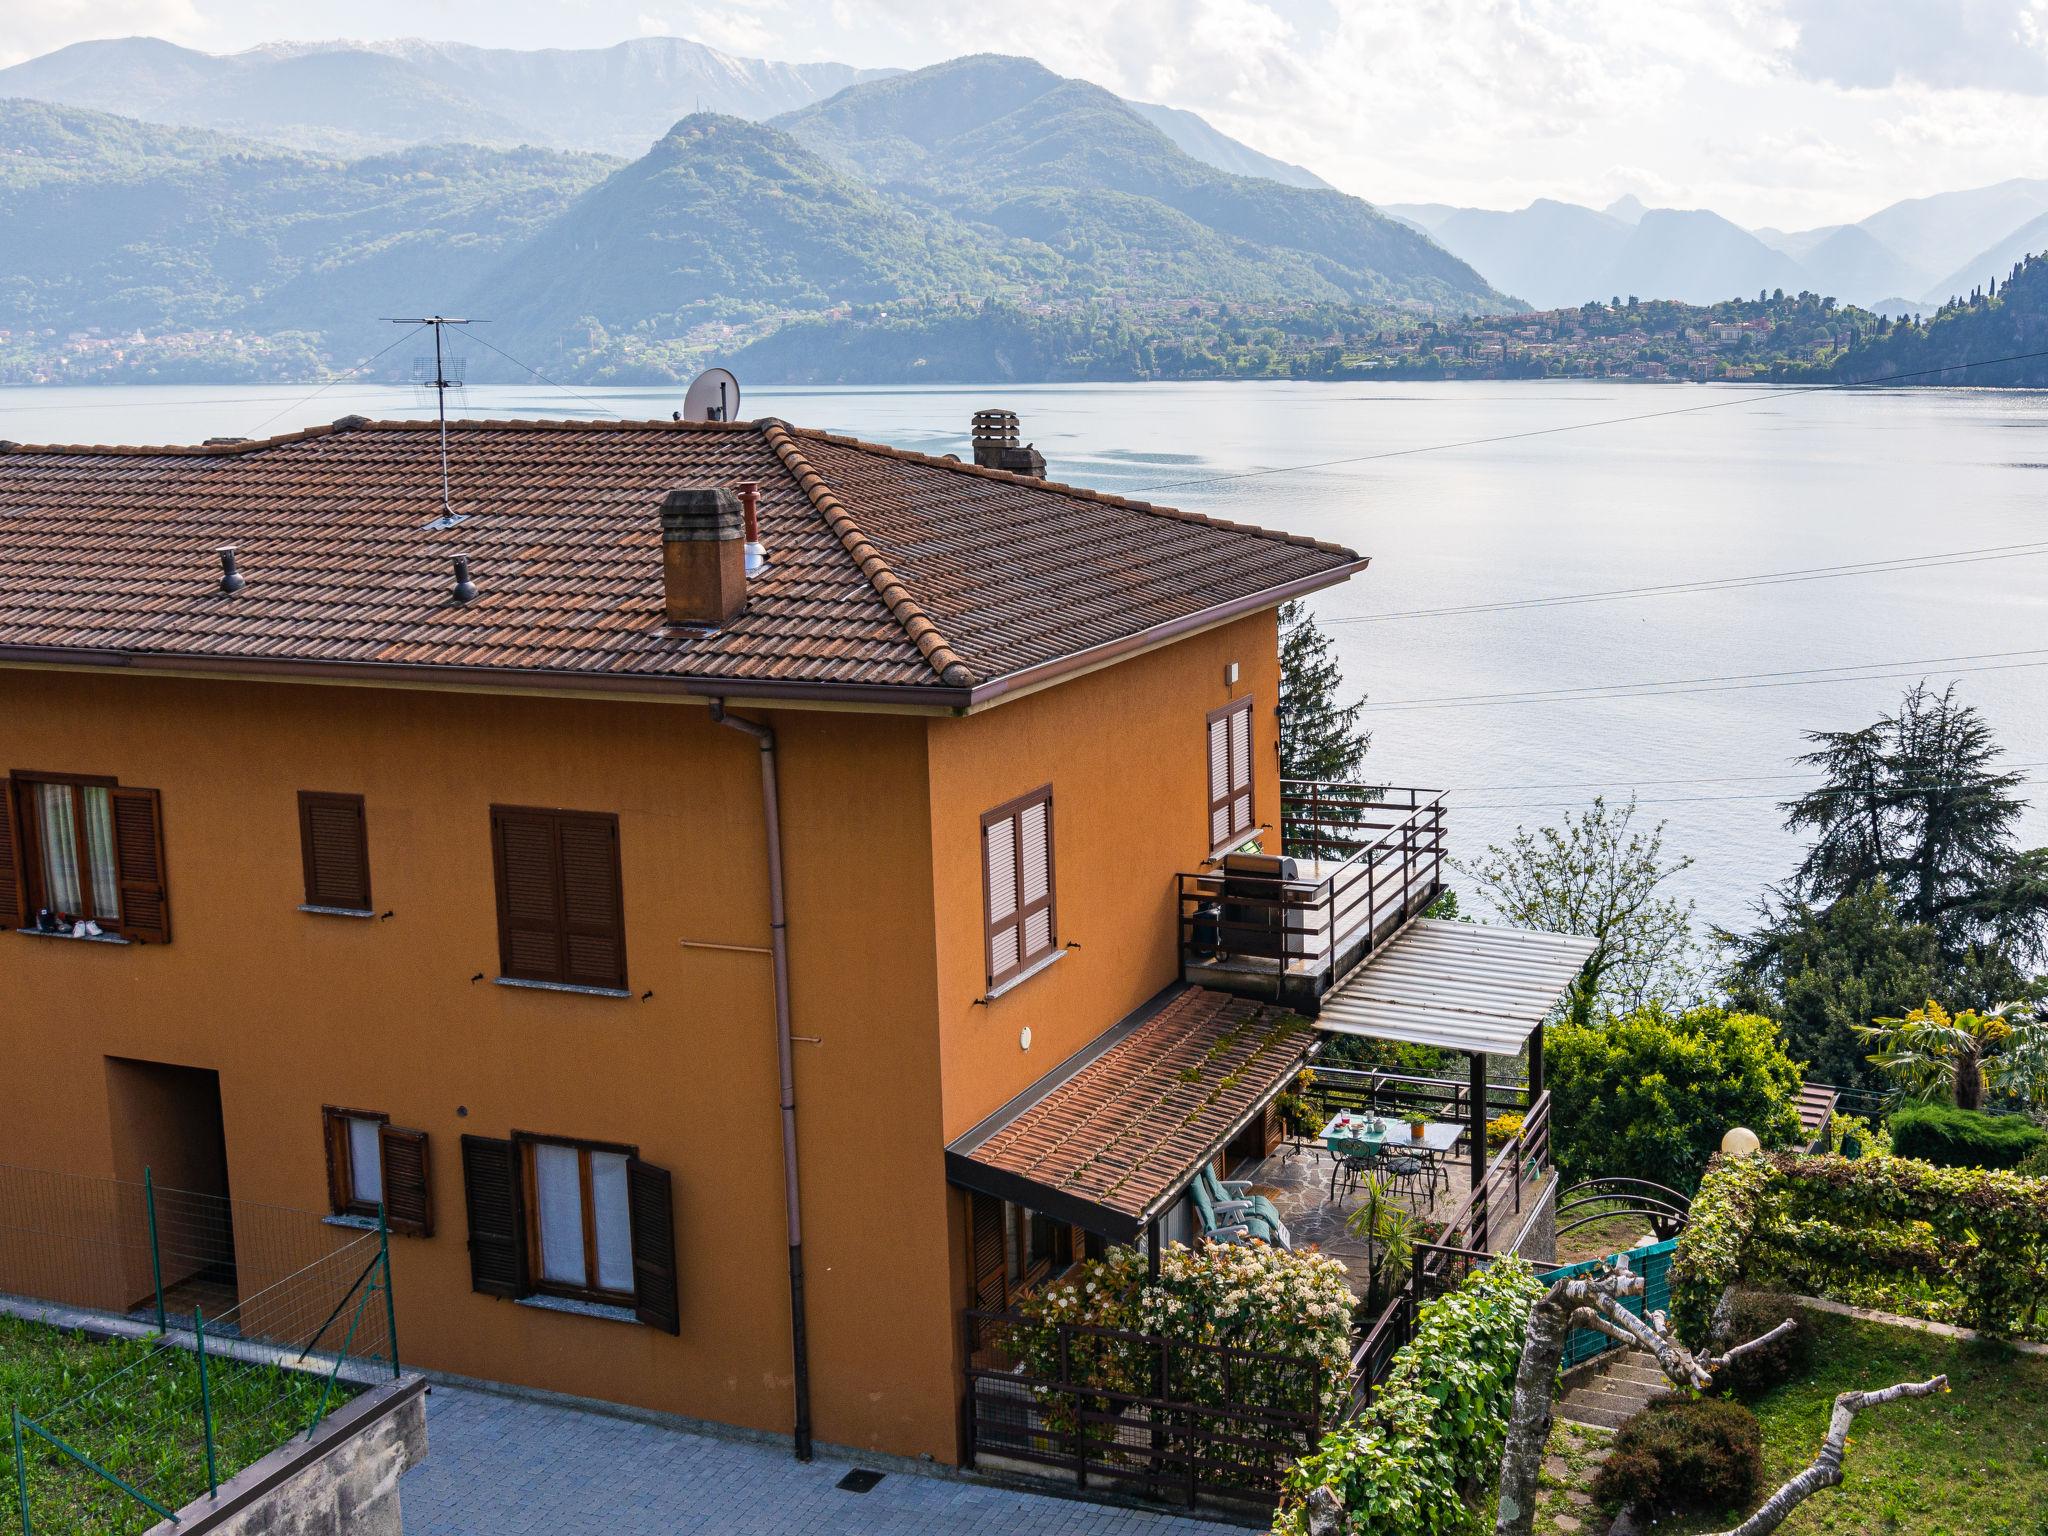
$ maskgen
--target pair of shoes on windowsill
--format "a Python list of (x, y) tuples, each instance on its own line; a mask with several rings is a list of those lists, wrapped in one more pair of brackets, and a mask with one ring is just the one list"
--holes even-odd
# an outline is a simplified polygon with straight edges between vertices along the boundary
[(70, 931), (73, 938), (84, 938), (89, 937), (96, 938), (104, 936), (103, 931), (95, 921), (88, 919), (75, 922)]

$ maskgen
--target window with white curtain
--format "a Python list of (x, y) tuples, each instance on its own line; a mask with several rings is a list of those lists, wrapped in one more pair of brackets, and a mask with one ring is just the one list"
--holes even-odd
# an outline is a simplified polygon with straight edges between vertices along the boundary
[(39, 879), (30, 904), (75, 918), (89, 918), (110, 926), (120, 922), (120, 890), (114, 838), (111, 794), (103, 785), (32, 781), (28, 784), (38, 856), (35, 867)]
[(634, 1268), (626, 1152), (588, 1144), (532, 1139), (527, 1144), (534, 1209), (534, 1272), (540, 1290), (577, 1298), (630, 1303), (634, 1293)]

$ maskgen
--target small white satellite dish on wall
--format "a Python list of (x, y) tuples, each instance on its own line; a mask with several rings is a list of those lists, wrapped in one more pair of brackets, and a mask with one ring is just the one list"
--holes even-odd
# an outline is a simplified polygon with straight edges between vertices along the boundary
[(736, 377), (725, 368), (712, 368), (699, 375), (688, 388), (679, 419), (687, 421), (731, 421), (737, 419), (740, 400), (740, 388)]

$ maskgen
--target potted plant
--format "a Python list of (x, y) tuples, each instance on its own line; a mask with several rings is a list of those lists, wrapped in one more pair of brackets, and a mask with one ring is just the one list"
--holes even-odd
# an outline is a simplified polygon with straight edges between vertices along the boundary
[(1410, 1111), (1406, 1117), (1406, 1122), (1409, 1128), (1411, 1139), (1417, 1141), (1424, 1139), (1428, 1121), (1426, 1116), (1418, 1111)]

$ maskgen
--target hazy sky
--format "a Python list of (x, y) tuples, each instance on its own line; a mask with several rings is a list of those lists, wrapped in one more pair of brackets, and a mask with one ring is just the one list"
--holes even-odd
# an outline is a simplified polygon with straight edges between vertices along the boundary
[(1191, 108), (1259, 148), (1305, 164), (1337, 185), (1371, 199), (1518, 206), (1539, 195), (1599, 203), (1630, 191), (1657, 205), (1712, 207), (1744, 223), (1798, 228), (1859, 217), (1897, 198), (2048, 172), (2048, 0), (1001, 0), (293, 0), (5, 0), (0, 63), (87, 38), (147, 33), (218, 52), (283, 38), (431, 36), (514, 47), (603, 45), (638, 35), (675, 33), (748, 55), (913, 67), (975, 50), (1024, 53), (1125, 94)]

